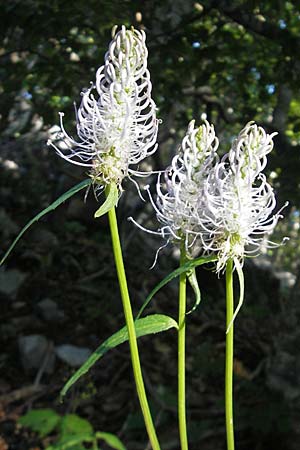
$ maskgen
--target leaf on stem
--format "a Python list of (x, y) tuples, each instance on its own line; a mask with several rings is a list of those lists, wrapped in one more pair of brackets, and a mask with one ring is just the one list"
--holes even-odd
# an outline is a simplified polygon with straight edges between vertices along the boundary
[(217, 256), (203, 256), (205, 257), (200, 257), (193, 260), (189, 261), (178, 268), (166, 276), (161, 282), (157, 284), (147, 297), (140, 310), (136, 318), (137, 320), (141, 316), (143, 312), (150, 302), (153, 297), (161, 288), (167, 284), (173, 279), (179, 276), (181, 273), (188, 272), (198, 266), (208, 263), (213, 262), (217, 260)]
[(241, 265), (237, 258), (234, 258), (234, 265), (238, 275), (240, 290), (240, 295), (238, 305), (235, 311), (231, 321), (228, 326), (227, 330), (225, 331), (227, 335), (238, 313), (242, 306), (244, 298), (244, 279), (243, 270)]
[(46, 208), (39, 213), (32, 219), (31, 219), (21, 231), (11, 245), (3, 257), (0, 262), (0, 266), (2, 265), (9, 255), (17, 243), (23, 235), (33, 223), (37, 221), (49, 212), (57, 208), (61, 204), (65, 201), (84, 188), (90, 186), (92, 182), (92, 179), (87, 179), (76, 185), (62, 195)]
[(201, 300), (201, 294), (196, 274), (195, 268), (194, 268), (187, 272), (187, 277), (190, 284), (194, 292), (195, 296), (195, 301), (194, 305), (191, 310), (187, 312), (187, 314), (191, 314), (192, 312), (196, 310), (196, 309), (199, 305)]
[[(125, 326), (110, 337), (96, 349), (96, 350), (87, 360), (75, 373), (67, 382), (63, 388), (60, 395), (63, 397), (74, 383), (80, 379), (85, 374), (89, 371), (89, 370), (105, 353), (128, 340), (128, 335), (127, 326)], [(160, 332), (165, 331), (171, 328), (178, 328), (177, 322), (169, 316), (158, 314), (154, 314), (135, 321), (135, 326), (136, 336), (139, 337), (150, 334), (154, 334)]]
[(117, 185), (114, 183), (110, 183), (112, 184), (108, 185), (105, 191), (106, 193), (106, 199), (105, 201), (99, 208), (95, 213), (94, 216), (96, 218), (100, 217), (104, 215), (118, 203), (119, 193)]

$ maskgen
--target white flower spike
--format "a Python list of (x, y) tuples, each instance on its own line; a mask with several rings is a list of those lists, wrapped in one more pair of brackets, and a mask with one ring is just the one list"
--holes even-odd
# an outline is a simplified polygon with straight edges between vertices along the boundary
[(234, 142), (230, 151), (211, 171), (205, 186), (205, 214), (201, 222), (203, 229), (201, 236), (204, 251), (211, 253), (218, 253), (217, 273), (225, 268), (228, 259), (232, 259), (237, 263), (242, 264), (245, 255), (258, 254), (263, 244), (270, 248), (280, 245), (268, 240), (268, 236), (272, 233), (281, 215), (282, 207), (276, 214), (272, 215), (276, 205), (275, 195), (272, 188), (266, 179), (265, 175), (261, 173), (267, 162), (266, 156), (273, 148), (273, 137), (276, 133), (269, 135), (260, 127), (251, 122), (245, 127)]
[(147, 66), (148, 51), (145, 42), (145, 33), (132, 28), (128, 30), (123, 26), (116, 34), (113, 28), (113, 39), (105, 56), (104, 65), (99, 68), (96, 74), (96, 83), (82, 93), (82, 102), (76, 113), (78, 141), (69, 136), (63, 126), (63, 113), (60, 113), (61, 137), (67, 150), (62, 150), (50, 141), (48, 143), (55, 147), (58, 154), (66, 160), (74, 164), (90, 168), (90, 175), (97, 188), (101, 190), (107, 185), (115, 183), (121, 192), (123, 179), (132, 175), (141, 176), (146, 175), (133, 167), (155, 152), (157, 147), (156, 143), (158, 124), (156, 117), (156, 106), (151, 97), (152, 86), (150, 80), (150, 76)]
[[(186, 253), (189, 257), (194, 257), (200, 250), (201, 241), (200, 236), (201, 229), (199, 225), (201, 222), (200, 217), (203, 212), (203, 192), (207, 177), (217, 157), (216, 153), (219, 142), (215, 134), (214, 127), (206, 121), (199, 127), (195, 129), (194, 120), (189, 123), (187, 132), (183, 140), (178, 153), (173, 159), (170, 167), (163, 172), (164, 176), (164, 184), (159, 174), (156, 186), (157, 190), (157, 199), (155, 203), (148, 188), (149, 197), (155, 210), (158, 221), (163, 225), (157, 232), (150, 232), (161, 236), (166, 239), (166, 244), (158, 250), (154, 263), (155, 264), (159, 250), (164, 247), (171, 241), (174, 243), (184, 242)], [(137, 226), (149, 232), (138, 224), (131, 218), (130, 218)]]

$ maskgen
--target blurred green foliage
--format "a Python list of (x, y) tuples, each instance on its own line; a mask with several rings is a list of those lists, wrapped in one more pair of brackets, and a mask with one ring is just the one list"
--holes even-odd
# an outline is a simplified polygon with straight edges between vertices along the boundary
[(30, 411), (19, 419), (19, 423), (24, 426), (29, 428), (43, 437), (54, 434), (53, 444), (47, 446), (46, 450), (85, 450), (87, 447), (83, 444), (88, 443), (93, 443), (93, 450), (100, 450), (97, 444), (97, 439), (102, 439), (112, 448), (118, 450), (126, 450), (120, 440), (114, 435), (110, 433), (98, 432), (94, 433), (92, 425), (87, 420), (82, 418), (75, 414), (67, 414), (63, 416), (58, 415), (53, 409), (38, 409)]

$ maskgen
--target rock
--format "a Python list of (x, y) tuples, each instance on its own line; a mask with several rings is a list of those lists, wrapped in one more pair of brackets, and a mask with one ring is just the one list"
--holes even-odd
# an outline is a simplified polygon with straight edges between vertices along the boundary
[(25, 279), (27, 275), (27, 274), (23, 273), (16, 269), (9, 270), (5, 270), (2, 266), (0, 269), (0, 293), (6, 294), (8, 296), (14, 299), (16, 296), (19, 288)]
[(91, 354), (92, 352), (89, 348), (83, 347), (74, 346), (74, 345), (73, 345), (66, 344), (55, 347), (55, 352), (58, 358), (72, 367), (80, 367), (88, 358)]
[(57, 303), (52, 300), (52, 299), (47, 298), (42, 300), (37, 304), (37, 310), (40, 315), (45, 321), (54, 322), (61, 322), (65, 319), (65, 315), (64, 312), (59, 309)]
[(54, 369), (55, 361), (55, 353), (51, 350), (51, 346), (46, 337), (40, 335), (30, 335), (26, 336), (23, 336), (18, 339), (18, 343), (20, 354), (22, 364), (25, 370), (35, 369), (39, 369), (45, 363), (45, 369), (43, 370), (47, 373), (53, 373)]

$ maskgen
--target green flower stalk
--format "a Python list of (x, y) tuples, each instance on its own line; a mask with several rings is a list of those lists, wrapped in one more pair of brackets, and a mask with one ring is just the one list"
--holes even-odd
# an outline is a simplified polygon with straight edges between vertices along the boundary
[(148, 403), (144, 385), (140, 362), (136, 335), (133, 316), (127, 284), (126, 275), (123, 262), (122, 253), (118, 230), (115, 208), (113, 207), (108, 213), (115, 261), (123, 305), (124, 313), (128, 330), (131, 358), (137, 391), (149, 438), (154, 450), (159, 450), (160, 446), (157, 438)]
[[(234, 336), (233, 323), (242, 305), (244, 296), (244, 284), (242, 266), (245, 256), (250, 255), (254, 256), (258, 254), (262, 247), (269, 248), (277, 247), (282, 244), (273, 243), (269, 237), (281, 216), (282, 207), (277, 213), (273, 214), (276, 204), (274, 192), (262, 171), (267, 163), (267, 155), (273, 148), (273, 138), (276, 133), (267, 134), (263, 128), (250, 121), (234, 141), (231, 150), (213, 168), (208, 177), (204, 192), (205, 215), (201, 215), (202, 237), (203, 249), (210, 254), (216, 253), (218, 257), (217, 272), (226, 271), (226, 356), (225, 379), (225, 401), (227, 446), (227, 450), (234, 450), (233, 401), (233, 350)], [(237, 272), (240, 284), (240, 299), (234, 313), (233, 286), (232, 282), (234, 269)]]
[(225, 416), (226, 420), (227, 442), (227, 450), (234, 450), (234, 434), (233, 411), (233, 345), (234, 331), (232, 322), (233, 318), (234, 305), (233, 288), (233, 260), (228, 260), (226, 267), (226, 324), (228, 331), (226, 335), (226, 344), (225, 367)]
[[(193, 259), (202, 250), (201, 236), (199, 232), (199, 219), (201, 198), (208, 174), (217, 158), (218, 139), (216, 138), (213, 126), (206, 121), (199, 127), (195, 127), (195, 121), (191, 121), (186, 134), (182, 141), (181, 145), (170, 166), (163, 172), (164, 180), (161, 173), (157, 181), (157, 198), (155, 203), (148, 187), (147, 190), (158, 220), (163, 226), (157, 231), (149, 231), (130, 218), (138, 227), (146, 231), (163, 237), (167, 242), (157, 250), (154, 265), (160, 250), (171, 242), (180, 247), (181, 256), (180, 261), (181, 267), (188, 259)], [(180, 274), (179, 293), (178, 334), (178, 415), (181, 450), (188, 450), (187, 426), (186, 421), (185, 366), (186, 305), (186, 273)]]
[[(61, 157), (71, 163), (88, 168), (96, 194), (106, 190), (107, 200), (94, 215), (98, 217), (108, 212), (114, 254), (129, 339), (132, 363), (136, 387), (151, 445), (154, 450), (160, 450), (146, 395), (140, 362), (136, 335), (119, 237), (115, 208), (119, 196), (123, 189), (122, 184), (125, 177), (129, 178), (138, 186), (131, 176), (144, 176), (149, 174), (138, 170), (137, 166), (142, 160), (156, 151), (157, 146), (156, 142), (158, 123), (155, 104), (151, 97), (152, 86), (147, 65), (148, 52), (145, 42), (145, 32), (133, 29), (127, 30), (124, 26), (116, 33), (113, 28), (113, 38), (105, 57), (104, 65), (99, 68), (96, 74), (96, 82), (92, 84), (91, 88), (82, 92), (82, 102), (76, 114), (78, 140), (73, 139), (64, 129), (63, 120), (63, 113), (60, 113), (61, 132), (58, 136), (57, 143), (49, 142)], [(64, 141), (61, 147), (59, 140)]]
[[(178, 411), (179, 431), (181, 447), (181, 450), (187, 450), (188, 448), (187, 430), (186, 419), (186, 404), (185, 381), (185, 350), (186, 328), (186, 273), (182, 273), (180, 276), (179, 287), (179, 302), (178, 325)], [(180, 265), (182, 266), (186, 261), (186, 257), (184, 245), (182, 245), (181, 250)]]
[[(273, 248), (281, 244), (274, 243), (269, 237), (281, 216), (282, 208), (274, 214), (276, 203), (274, 192), (262, 171), (267, 163), (267, 156), (273, 148), (273, 138), (276, 133), (269, 134), (252, 122), (248, 123), (235, 140), (229, 152), (220, 161), (216, 153), (218, 142), (213, 127), (206, 122), (196, 130), (192, 121), (178, 153), (165, 173), (165, 186), (158, 178), (156, 203), (149, 194), (158, 219), (162, 226), (157, 232), (151, 232), (165, 238), (167, 242), (180, 243), (186, 255), (192, 258), (200, 254), (217, 256), (216, 272), (220, 274), (226, 269), (226, 346), (225, 391), (227, 440), (228, 450), (234, 450), (233, 407), (233, 323), (242, 305), (244, 296), (244, 284), (242, 267), (245, 256), (258, 254), (262, 247)], [(179, 329), (182, 334), (179, 338), (180, 346), (179, 354), (182, 359), (185, 324), (182, 319), (185, 279), (182, 274), (180, 284), (180, 318)], [(240, 295), (238, 305), (234, 312), (232, 280), (235, 269), (240, 283)], [(185, 449), (185, 427), (181, 411), (181, 441)], [(179, 364), (179, 379), (182, 387), (184, 373)], [(179, 400), (179, 408), (183, 404)]]

